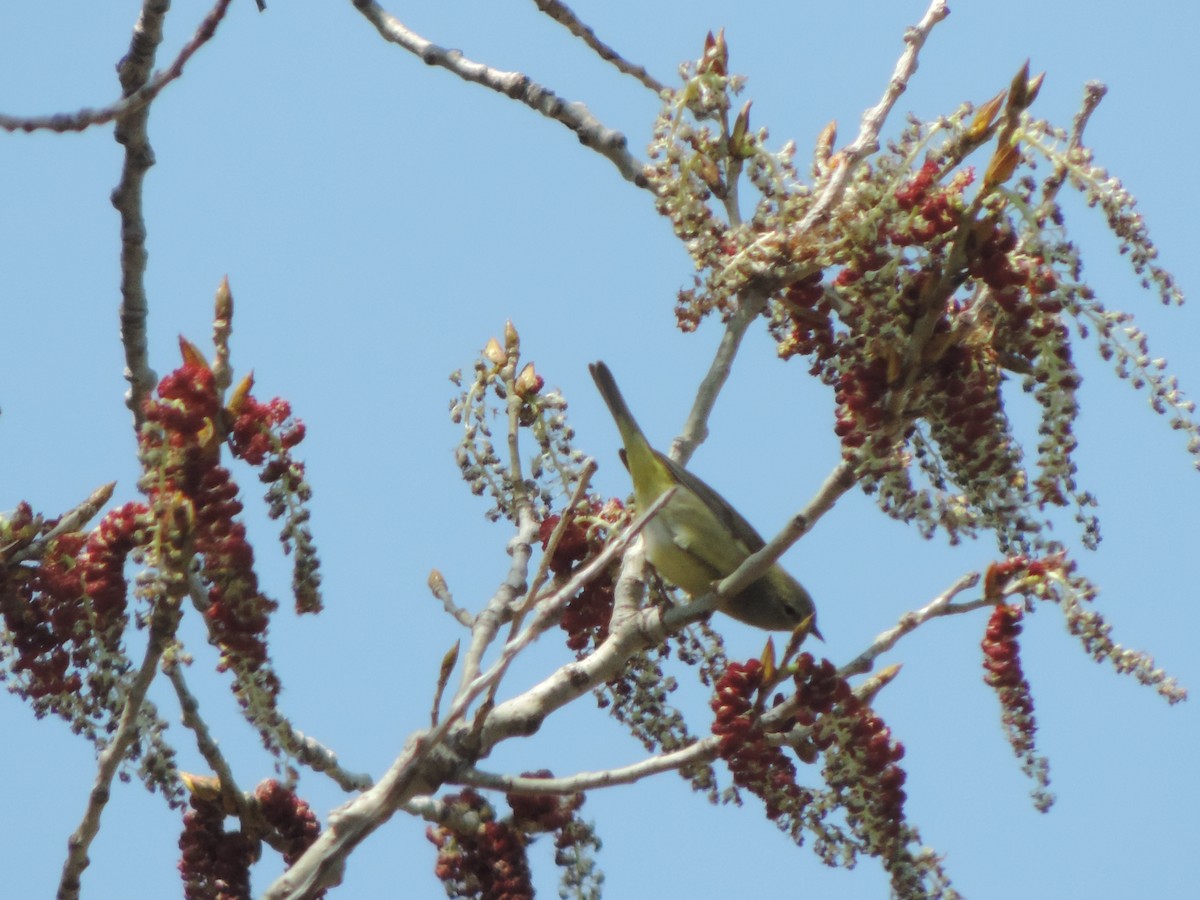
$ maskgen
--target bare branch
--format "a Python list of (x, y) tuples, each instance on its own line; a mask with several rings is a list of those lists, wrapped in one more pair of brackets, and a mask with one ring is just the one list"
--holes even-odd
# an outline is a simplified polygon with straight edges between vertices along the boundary
[(950, 13), (944, 0), (933, 0), (919, 24), (909, 28), (905, 35), (906, 49), (899, 59), (883, 96), (878, 104), (864, 113), (859, 133), (855, 140), (842, 151), (843, 159), (822, 192), (799, 225), (800, 231), (806, 231), (825, 218), (839, 201), (859, 165), (879, 148), (879, 134), (892, 109), (918, 67), (919, 53), (933, 28)]
[[(119, 183), (110, 198), (121, 219), (121, 244), (120, 259), (122, 300), (120, 311), (121, 333), (126, 362), (125, 377), (130, 385), (125, 401), (133, 416), (135, 431), (139, 431), (143, 420), (143, 405), (158, 380), (149, 363), (146, 327), (148, 308), (144, 279), (147, 261), (145, 225), (142, 206), (142, 184), (146, 172), (154, 162), (154, 155), (148, 139), (147, 126), (150, 107), (142, 106), (117, 121), (114, 137), (124, 148), (124, 163)], [(169, 6), (169, 0), (145, 0), (142, 12), (135, 27), (129, 51), (118, 66), (119, 77), (126, 96), (131, 95), (147, 84), (157, 48), (162, 39), (162, 21)]]
[(642, 172), (643, 164), (628, 153), (626, 136), (605, 126), (580, 102), (566, 102), (552, 91), (519, 72), (504, 72), (466, 58), (460, 51), (441, 47), (416, 34), (372, 0), (353, 0), (354, 5), (376, 28), (383, 37), (415, 55), (428, 65), (443, 67), (464, 80), (481, 85), (518, 101), (545, 116), (559, 122), (575, 132), (581, 143), (610, 160), (624, 178), (639, 187), (649, 189), (648, 184)]
[(665, 86), (647, 72), (645, 68), (633, 64), (627, 61), (614, 50), (597, 38), (593, 29), (582, 22), (570, 8), (558, 0), (534, 0), (537, 8), (555, 21), (567, 28), (570, 33), (582, 40), (604, 60), (611, 63), (620, 71), (635, 78), (645, 86), (657, 94), (664, 90)]
[(655, 756), (630, 765), (596, 772), (581, 772), (567, 777), (542, 779), (489, 773), (473, 768), (465, 769), (454, 779), (456, 783), (512, 793), (543, 794), (572, 794), (594, 789), (634, 783), (648, 777), (699, 763), (709, 762), (716, 758), (720, 741), (719, 737), (708, 737), (676, 751)]
[[(192, 38), (181, 50), (170, 66), (131, 92), (127, 89), (122, 99), (98, 110), (85, 108), (73, 113), (59, 113), (42, 116), (21, 117), (0, 113), (0, 130), (29, 132), (47, 130), (60, 133), (85, 131), (89, 127), (107, 123), (143, 109), (150, 104), (167, 85), (181, 76), (185, 65), (199, 48), (213, 37), (232, 0), (219, 0), (201, 22)], [(153, 4), (162, 7), (162, 15), (166, 12), (167, 3)], [(146, 61), (152, 63), (152, 56)]]
[(870, 646), (857, 657), (838, 670), (843, 677), (869, 672), (872, 668), (876, 658), (894, 647), (900, 639), (930, 619), (941, 616), (964, 613), (995, 604), (995, 599), (983, 599), (961, 604), (952, 604), (953, 597), (979, 584), (980, 573), (972, 572), (963, 576), (945, 591), (920, 610), (906, 612), (899, 620), (897, 625), (879, 635)]
[(518, 511), (519, 520), (517, 533), (509, 543), (509, 551), (513, 561), (505, 580), (483, 610), (476, 616), (472, 629), (471, 641), (465, 654), (457, 697), (462, 697), (479, 675), (481, 660), (507, 616), (512, 614), (513, 603), (526, 591), (529, 558), (532, 554), (532, 543), (536, 536), (538, 525), (528, 504), (522, 502)]
[(742, 340), (749, 326), (762, 310), (767, 301), (766, 295), (756, 290), (748, 290), (739, 299), (738, 309), (727, 324), (710, 367), (697, 391), (697, 395), (681, 433), (672, 443), (670, 455), (674, 460), (686, 466), (695, 450), (708, 436), (707, 423), (720, 392), (728, 378)]

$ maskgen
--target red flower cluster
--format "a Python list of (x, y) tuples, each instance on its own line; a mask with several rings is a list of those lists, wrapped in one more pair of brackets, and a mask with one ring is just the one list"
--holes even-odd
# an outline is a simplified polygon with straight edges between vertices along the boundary
[[(599, 574), (574, 597), (569, 600), (559, 622), (560, 628), (566, 632), (568, 648), (577, 652), (599, 645), (607, 636), (614, 605), (614, 583), (610, 573), (604, 572)], [(548, 564), (552, 572), (561, 576), (567, 576), (579, 565), (601, 550), (604, 543), (583, 517), (577, 517), (567, 525)], [(617, 522), (623, 517), (624, 509), (620, 501), (613, 500), (603, 504), (593, 500), (591, 507), (591, 517), (598, 517), (607, 522)], [(539, 538), (545, 551), (561, 517), (554, 514), (543, 520), (539, 529)]]
[[(235, 456), (254, 466), (262, 465), (267, 456), (280, 450), (289, 450), (297, 445), (304, 439), (306, 432), (303, 422), (291, 419), (292, 413), (289, 402), (277, 397), (266, 403), (261, 403), (251, 395), (245, 394), (232, 412), (233, 418), (230, 424), (229, 443)], [(273, 472), (271, 466), (261, 477), (264, 482), (276, 480), (282, 473)]]
[[(285, 862), (290, 868), (316, 840), (320, 832), (320, 824), (308, 804), (290, 789), (272, 778), (259, 784), (254, 793), (263, 817), (281, 836), (285, 845), (282, 854)], [(316, 896), (325, 896), (323, 892)]]
[[(591, 827), (576, 816), (586, 799), (582, 792), (567, 796), (552, 794), (521, 794), (510, 793), (505, 796), (513, 815), (513, 823), (524, 835), (541, 831), (555, 833), (556, 863), (561, 866), (570, 865), (572, 856), (580, 856), (587, 852), (588, 846), (596, 843)], [(539, 770), (534, 772), (524, 772), (522, 777), (537, 778), (550, 778), (553, 774), (548, 770)]]
[(879, 443), (877, 457), (885, 456), (892, 439), (882, 425), (885, 419), (885, 411), (882, 402), (887, 394), (887, 362), (880, 357), (869, 362), (856, 364), (841, 375), (836, 388), (837, 417), (834, 431), (841, 441), (844, 456), (852, 459), (870, 438)]
[(897, 246), (924, 245), (956, 228), (961, 218), (962, 208), (961, 196), (963, 191), (974, 179), (973, 171), (969, 168), (962, 171), (945, 187), (936, 182), (940, 167), (934, 159), (928, 159), (912, 179), (895, 191), (895, 198), (901, 210), (907, 212), (915, 211), (917, 216), (899, 220), (891, 228), (887, 235), (890, 241)]
[[(574, 818), (577, 811), (583, 805), (585, 798), (583, 794), (579, 793), (573, 795), (508, 793), (506, 799), (513, 813), (514, 822), (525, 832), (540, 831), (559, 831), (566, 827)], [(533, 778), (548, 778), (553, 777), (549, 769), (522, 773), (522, 777)]]
[(178, 844), (181, 854), (178, 866), (184, 883), (186, 900), (247, 900), (251, 897), (250, 882), (250, 867), (259, 856), (259, 843), (241, 831), (227, 832), (224, 827), (225, 814), (219, 799), (202, 799), (194, 793), (190, 800), (191, 810), (184, 815), (182, 832)]
[(800, 657), (795, 678), (802, 711), (796, 717), (801, 724), (811, 720), (815, 745), (825, 752), (825, 781), (838, 794), (840, 805), (845, 809), (848, 823), (854, 828), (872, 854), (893, 858), (903, 843), (905, 793), (902, 788), (907, 776), (898, 765), (904, 754), (903, 745), (893, 740), (889, 729), (880, 717), (858, 699), (827, 659), (817, 665), (807, 653)]
[(468, 788), (459, 794), (445, 796), (445, 803), (458, 807), (462, 814), (478, 816), (482, 821), (471, 834), (456, 833), (445, 826), (429, 827), (427, 837), (439, 850), (434, 874), (443, 882), (448, 897), (476, 900), (532, 900), (534, 895), (523, 835), (509, 824), (494, 821), (494, 812), (481, 795)]
[(127, 556), (145, 537), (138, 531), (145, 526), (148, 507), (140, 503), (130, 502), (108, 512), (88, 538), (80, 559), (84, 592), (90, 598), (98, 632), (105, 632), (114, 627), (118, 633), (124, 628), (127, 595), (127, 582), (124, 576), (124, 567)]
[(1002, 605), (997, 606), (990, 617), (984, 639), (981, 644), (984, 654), (985, 682), (997, 691), (1004, 711), (1003, 720), (1015, 752), (1025, 754), (1033, 749), (1036, 727), (1033, 715), (1033, 702), (1029, 685), (1023, 674), (1019, 654), (1018, 638), (1022, 631), (1023, 609), (1019, 606)]
[[(202, 559), (201, 571), (209, 592), (208, 616), (222, 653), (221, 665), (257, 672), (267, 658), (265, 638), (270, 616), (278, 605), (259, 592), (253, 552), (244, 525), (235, 518), (243, 511), (238, 489), (228, 470), (217, 464), (223, 419), (213, 373), (197, 351), (181, 339), (184, 364), (161, 380), (157, 399), (148, 400), (145, 407), (147, 424), (141, 435), (143, 455), (148, 467), (157, 470), (158, 476), (144, 480), (152, 507), (159, 511), (160, 524), (174, 520), (164, 511), (173, 506), (176, 492), (186, 497), (195, 513), (191, 533), (172, 538), (172, 544), (191, 540)], [(259, 404), (248, 393), (248, 380), (238, 395), (239, 413), (234, 420), (243, 438), (242, 452), (258, 453), (259, 445), (246, 436), (263, 433), (281, 413), (287, 418), (286, 403)], [(279, 687), (273, 676), (265, 686), (273, 694)], [(302, 429), (295, 433), (297, 442), (303, 434)]]
[(811, 793), (797, 785), (795, 766), (780, 747), (771, 746), (757, 719), (752, 699), (763, 683), (763, 665), (753, 658), (746, 663), (731, 663), (716, 684), (714, 697), (710, 704), (716, 715), (710, 730), (720, 737), (719, 754), (727, 763), (735, 783), (760, 797), (765, 804), (767, 818), (775, 821), (786, 815), (795, 820), (812, 798)]

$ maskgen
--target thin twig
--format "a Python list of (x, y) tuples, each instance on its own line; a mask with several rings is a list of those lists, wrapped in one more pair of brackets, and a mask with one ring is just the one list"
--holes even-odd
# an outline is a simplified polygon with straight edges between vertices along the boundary
[[(127, 90), (121, 100), (99, 109), (84, 108), (74, 113), (58, 113), (41, 116), (22, 117), (0, 113), (0, 130), (28, 132), (47, 130), (61, 133), (82, 131), (93, 126), (108, 123), (141, 110), (150, 104), (167, 85), (181, 76), (185, 65), (200, 47), (213, 37), (232, 0), (219, 0), (201, 22), (192, 38), (181, 50), (170, 66), (132, 91)], [(154, 4), (163, 7), (164, 14), (168, 3)]]
[(79, 897), (81, 874), (89, 863), (88, 851), (100, 827), (102, 813), (110, 797), (112, 782), (130, 747), (139, 735), (138, 721), (148, 689), (156, 673), (159, 662), (174, 632), (174, 625), (178, 620), (178, 608), (167, 608), (168, 599), (162, 596), (152, 616), (147, 645), (141, 666), (129, 685), (118, 726), (109, 743), (100, 754), (96, 776), (81, 823), (68, 840), (68, 850), (57, 893), (58, 900), (75, 900)]
[(709, 368), (697, 391), (697, 395), (680, 435), (673, 440), (670, 452), (672, 459), (686, 466), (696, 449), (708, 436), (708, 422), (717, 399), (730, 374), (732, 366), (749, 325), (755, 320), (767, 302), (766, 295), (752, 288), (739, 297), (739, 306), (727, 325)]
[(896, 626), (880, 634), (867, 649), (838, 670), (843, 677), (869, 672), (873, 666), (876, 658), (894, 647), (902, 638), (930, 619), (937, 617), (968, 612), (987, 606), (995, 605), (995, 600), (985, 599), (959, 604), (952, 604), (953, 597), (979, 584), (980, 574), (973, 571), (963, 576), (946, 590), (921, 609), (907, 612), (901, 616)]
[(570, 33), (582, 40), (602, 59), (612, 64), (622, 73), (632, 76), (645, 86), (657, 94), (662, 92), (665, 88), (663, 84), (651, 76), (644, 67), (630, 63), (614, 50), (597, 38), (593, 29), (581, 21), (571, 9), (558, 0), (533, 0), (538, 9), (555, 21), (567, 28)]
[(543, 779), (490, 773), (470, 767), (459, 773), (454, 780), (458, 784), (522, 794), (573, 794), (589, 790), (634, 783), (648, 777), (699, 763), (711, 762), (717, 756), (720, 738), (710, 737), (699, 740), (684, 748), (654, 756), (630, 765), (601, 771), (581, 772), (565, 777)]
[(620, 132), (603, 125), (582, 102), (566, 102), (552, 91), (519, 72), (506, 72), (466, 58), (460, 51), (441, 47), (416, 34), (372, 0), (353, 0), (354, 5), (376, 28), (383, 37), (415, 55), (428, 65), (441, 66), (466, 81), (478, 84), (516, 100), (545, 116), (561, 123), (576, 134), (581, 144), (595, 151), (611, 161), (626, 180), (639, 187), (651, 190), (643, 172), (644, 165), (628, 151), (626, 137)]
[[(1083, 101), (1080, 109), (1073, 119), (1073, 125), (1067, 148), (1067, 157), (1082, 148), (1083, 134), (1091, 117), (1109, 89), (1101, 82), (1093, 80), (1085, 84)], [(1042, 204), (1048, 204), (1054, 200), (1064, 183), (1068, 172), (1066, 164), (1061, 162), (1056, 164), (1054, 171), (1044, 183)]]
[(212, 772), (217, 776), (223, 801), (226, 809), (236, 809), (240, 817), (244, 815), (246, 807), (245, 797), (238, 787), (231, 768), (221, 752), (218, 743), (213, 739), (206, 722), (199, 714), (199, 701), (188, 687), (183, 675), (182, 667), (177, 661), (173, 661), (163, 668), (174, 689), (180, 704), (182, 724), (194, 733), (199, 751)]
[(484, 608), (475, 618), (470, 643), (463, 659), (463, 669), (458, 690), (456, 696), (461, 696), (478, 677), (483, 656), (495, 637), (506, 616), (511, 615), (513, 604), (525, 591), (529, 560), (532, 554), (532, 545), (537, 533), (538, 525), (527, 503), (518, 508), (518, 524), (517, 533), (509, 543), (509, 552), (513, 559), (505, 580)]
[(814, 203), (799, 224), (799, 231), (805, 232), (824, 219), (840, 201), (851, 179), (864, 160), (879, 149), (879, 135), (892, 109), (918, 67), (919, 53), (933, 28), (950, 13), (944, 0), (933, 0), (920, 22), (906, 30), (904, 39), (907, 47), (899, 59), (883, 96), (878, 104), (864, 113), (859, 133), (855, 140), (841, 151), (842, 161)]

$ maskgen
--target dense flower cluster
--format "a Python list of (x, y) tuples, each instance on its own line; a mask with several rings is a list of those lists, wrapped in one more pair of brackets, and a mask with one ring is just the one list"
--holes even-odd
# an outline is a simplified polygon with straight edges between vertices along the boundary
[[(1102, 208), (1143, 282), (1171, 301), (1180, 299), (1171, 277), (1155, 263), (1156, 254), (1132, 199), (1073, 139), (1029, 114), (1042, 82), (1024, 67), (1007, 89), (977, 109), (969, 105), (930, 124), (913, 121), (895, 142), (852, 170), (847, 153), (835, 152), (836, 130), (826, 129), (818, 140), (810, 185), (799, 179), (793, 144), (768, 153), (765, 130), (750, 131), (747, 106), (733, 114), (742, 80), (731, 74), (724, 35), (709, 36), (701, 60), (684, 70), (684, 86), (666, 94), (645, 171), (665, 215), (697, 265), (696, 286), (679, 292), (679, 326), (690, 331), (708, 314), (726, 317), (747, 306), (768, 316), (781, 358), (806, 358), (811, 373), (835, 391), (834, 431), (859, 482), (890, 516), (916, 523), (927, 536), (941, 529), (953, 540), (988, 528), (1005, 552), (1044, 552), (1049, 548), (1047, 506), (1073, 506), (1087, 545), (1099, 539), (1092, 497), (1076, 483), (1074, 428), (1081, 380), (1070, 349), (1069, 324), (1097, 332), (1103, 355), (1116, 359), (1118, 374), (1152, 390), (1152, 406), (1191, 436), (1190, 451), (1200, 455), (1200, 430), (1173, 379), (1163, 374), (1125, 314), (1108, 313), (1083, 281), (1077, 249), (1065, 238), (1057, 191), (1069, 182)], [(1036, 464), (1030, 466), (1005, 409), (1001, 385), (1014, 373), (1040, 408)], [(725, 212), (738, 181), (748, 181), (758, 197), (752, 214), (732, 219)], [(1053, 173), (1035, 181), (1032, 160), (1039, 155), (1051, 159)], [(977, 151), (991, 153), (982, 180), (967, 160)]]
[[(600, 645), (607, 636), (614, 605), (614, 587), (613, 572), (601, 572), (575, 596), (569, 599), (558, 625), (567, 633), (567, 646), (578, 653)], [(581, 564), (600, 551), (604, 545), (604, 536), (596, 526), (599, 522), (611, 525), (625, 518), (623, 506), (616, 499), (603, 504), (593, 499), (589, 515), (574, 517), (563, 530), (549, 562), (550, 569), (556, 576), (567, 577)], [(548, 549), (550, 540), (561, 519), (560, 515), (550, 515), (541, 522), (538, 535), (544, 551)]]
[(496, 821), (494, 810), (478, 792), (468, 788), (462, 792), (446, 796), (443, 802), (454, 807), (461, 820), (473, 823), (469, 831), (456, 831), (446, 826), (429, 827), (426, 837), (439, 849), (434, 873), (443, 883), (448, 897), (476, 900), (531, 900), (534, 894), (523, 834), (510, 823)]
[(225, 814), (219, 798), (203, 798), (193, 793), (190, 802), (191, 809), (184, 815), (182, 832), (178, 844), (181, 854), (178, 866), (184, 883), (184, 897), (188, 900), (247, 900), (251, 897), (250, 868), (259, 856), (259, 843), (243, 831), (225, 831)]
[[(526, 835), (550, 831), (554, 836), (556, 865), (564, 870), (563, 887), (573, 889), (573, 896), (590, 896), (585, 888), (590, 885), (597, 885), (601, 879), (592, 857), (592, 851), (599, 848), (600, 843), (591, 826), (577, 816), (586, 796), (580, 793), (570, 795), (509, 793), (505, 797), (511, 809), (514, 826)], [(522, 773), (523, 778), (549, 778), (553, 775), (548, 769)]]
[(320, 835), (320, 825), (309, 805), (292, 790), (273, 778), (258, 784), (255, 795), (262, 817), (278, 834), (283, 842), (282, 853), (285, 864), (291, 867)]
[(1033, 794), (1034, 802), (1044, 812), (1053, 804), (1053, 796), (1048, 790), (1049, 778), (1047, 760), (1036, 753), (1034, 739), (1036, 725), (1033, 713), (1034, 707), (1030, 686), (1024, 676), (1020, 660), (1018, 637), (1022, 630), (1020, 622), (1024, 614), (1022, 607), (1001, 604), (996, 606), (989, 620), (985, 636), (981, 644), (984, 655), (985, 682), (995, 690), (1000, 701), (1004, 731), (1016, 755), (1021, 759), (1023, 770), (1036, 784)]
[[(146, 401), (145, 422), (139, 442), (146, 473), (141, 480), (153, 510), (178, 510), (180, 496), (191, 505), (186, 520), (171, 523), (182, 532), (171, 542), (191, 545), (202, 558), (201, 573), (208, 590), (207, 616), (222, 656), (221, 664), (252, 677), (267, 661), (266, 635), (270, 615), (278, 605), (259, 591), (253, 550), (247, 539), (245, 526), (237, 518), (242, 510), (237, 488), (228, 470), (218, 464), (222, 418), (214, 374), (197, 350), (181, 340), (184, 364), (161, 380), (157, 397)], [(263, 684), (272, 696), (279, 689), (274, 673), (264, 672)], [(167, 520), (167, 512), (158, 512), (159, 521)]]
[[(3, 568), (0, 608), (14, 653), (10, 663), (15, 691), (30, 700), (39, 716), (51, 711), (71, 721), (75, 729), (92, 735), (97, 724), (107, 731), (114, 727), (121, 708), (120, 678), (130, 667), (121, 641), (127, 624), (127, 584), (123, 571), (126, 558), (144, 538), (139, 534), (146, 525), (146, 506), (130, 503), (110, 511), (89, 535), (71, 531), (48, 541), (35, 567)], [(10, 548), (32, 538), (34, 520), (27, 504), (23, 504), (5, 526)]]
[(726, 762), (736, 784), (760, 797), (764, 802), (768, 819), (775, 821), (787, 817), (781, 827), (791, 831), (791, 824), (797, 822), (812, 797), (812, 793), (796, 784), (796, 767), (781, 748), (770, 744), (755, 712), (754, 697), (762, 685), (763, 667), (760, 661), (753, 659), (745, 663), (731, 663), (716, 684), (714, 697), (710, 704), (715, 714), (711, 732), (720, 737), (719, 754)]
[(286, 553), (294, 553), (293, 574), (293, 591), (297, 613), (315, 613), (321, 610), (319, 563), (308, 523), (310, 515), (305, 503), (311, 499), (311, 490), (305, 478), (304, 464), (292, 456), (292, 450), (305, 438), (306, 430), (302, 422), (293, 418), (290, 404), (277, 397), (264, 404), (249, 393), (254, 380), (248, 375), (237, 388), (226, 409), (229, 432), (229, 445), (234, 456), (261, 470), (258, 478), (269, 487), (266, 497), (270, 518), (284, 520), (284, 528), (280, 536)]

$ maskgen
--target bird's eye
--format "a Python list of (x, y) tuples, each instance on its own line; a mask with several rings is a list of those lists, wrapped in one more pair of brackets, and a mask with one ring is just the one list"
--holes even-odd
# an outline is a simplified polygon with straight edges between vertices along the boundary
[(796, 609), (790, 604), (784, 602), (783, 607), (785, 612), (788, 617), (794, 619), (798, 618), (798, 614)]

